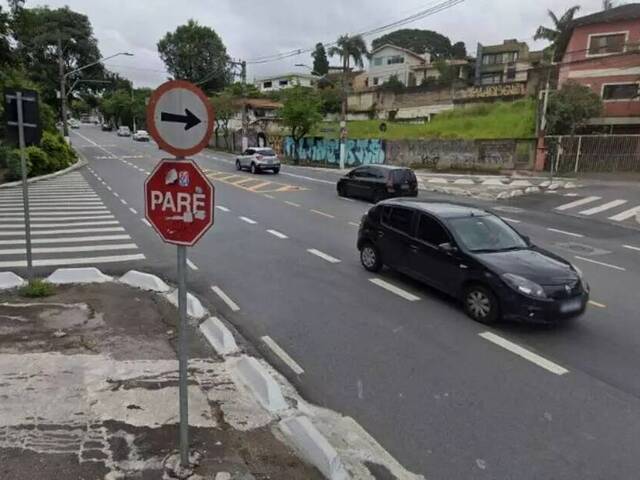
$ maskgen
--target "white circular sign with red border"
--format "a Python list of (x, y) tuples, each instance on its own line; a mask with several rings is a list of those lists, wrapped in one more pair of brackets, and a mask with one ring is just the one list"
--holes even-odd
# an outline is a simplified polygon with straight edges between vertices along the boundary
[(161, 149), (178, 157), (184, 157), (194, 155), (207, 147), (214, 127), (214, 113), (213, 108), (209, 100), (199, 87), (189, 82), (180, 80), (174, 80), (165, 83), (159, 87), (152, 93), (147, 109), (147, 125), (150, 135), (157, 142)]

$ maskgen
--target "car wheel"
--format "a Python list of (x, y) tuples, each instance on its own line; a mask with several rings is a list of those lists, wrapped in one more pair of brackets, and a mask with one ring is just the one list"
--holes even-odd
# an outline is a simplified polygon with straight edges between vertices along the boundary
[(346, 197), (346, 190), (345, 186), (341, 184), (342, 185), (338, 185), (337, 190), (338, 196), (342, 197)]
[(280, 170), (280, 168), (275, 168), (273, 171), (274, 174), (279, 174)]
[(256, 166), (255, 163), (251, 163), (250, 170), (250, 171), (252, 174), (256, 174), (257, 172), (258, 171)]
[(368, 242), (362, 246), (360, 253), (360, 259), (362, 264), (365, 269), (371, 272), (379, 272), (383, 266), (380, 255), (379, 251), (372, 243)]
[(235, 164), (236, 168), (236, 170), (240, 171), (241, 170), (242, 170), (241, 164), (239, 160), (236, 160)]
[(499, 318), (499, 305), (496, 297), (491, 290), (479, 284), (475, 284), (465, 289), (463, 301), (465, 311), (470, 318), (481, 323), (488, 324), (495, 323)]

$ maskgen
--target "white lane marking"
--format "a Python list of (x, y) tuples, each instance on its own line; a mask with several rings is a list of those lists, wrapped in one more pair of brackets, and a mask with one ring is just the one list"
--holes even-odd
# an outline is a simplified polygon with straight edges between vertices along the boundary
[(588, 216), (603, 212), (610, 209), (626, 204), (627, 200), (619, 199), (604, 204), (599, 206), (595, 207), (579, 212), (579, 214)]
[(361, 226), (360, 225), (359, 223), (353, 222), (350, 221), (349, 223), (348, 221), (349, 225), (357, 227)]
[(639, 206), (632, 208), (618, 214), (609, 218), (610, 220), (615, 221), (623, 221), (633, 217), (635, 217), (640, 214), (640, 206)]
[[(66, 223), (32, 223), (31, 227), (35, 232), (39, 228), (52, 228), (69, 227), (88, 226), (111, 225), (117, 225), (120, 223), (116, 220), (109, 220), (105, 221), (76, 222)], [(24, 230), (24, 225), (12, 225), (11, 228), (19, 230)], [(114, 218), (113, 216), (105, 217), (106, 218)]]
[[(32, 220), (31, 225), (35, 228), (39, 227), (48, 222), (55, 222), (85, 220), (93, 220), (98, 221), (111, 220), (115, 219), (115, 215), (109, 214), (107, 215), (75, 216), (69, 217), (57, 217), (53, 218), (43, 217), (37, 217)], [(4, 219), (4, 223), (3, 228), (21, 228), (24, 223), (23, 217), (22, 216), (16, 217)]]
[(111, 187), (107, 185), (106, 188), (110, 191), (112, 191), (112, 188)]
[(189, 259), (187, 259), (187, 264), (190, 269), (194, 271), (198, 271), (200, 269)]
[(335, 218), (335, 216), (318, 210), (312, 209), (310, 209), (311, 212), (319, 215), (324, 216), (328, 218)]
[[(36, 201), (34, 202), (30, 201), (30, 209), (47, 206), (52, 207), (62, 207), (75, 206), (92, 207), (97, 206), (104, 205), (102, 201), (96, 200), (88, 201), (90, 200), (84, 201), (68, 201), (64, 202), (56, 201)], [(23, 203), (6, 203), (0, 202), (0, 207), (7, 208), (12, 207), (18, 210), (23, 210)]]
[(288, 237), (288, 236), (282, 233), (275, 230), (269, 229), (268, 228), (267, 232), (281, 239), (287, 239)]
[(304, 371), (301, 366), (280, 347), (271, 337), (267, 336), (260, 337), (264, 343), (297, 375), (300, 375), (304, 373)]
[(513, 223), (518, 224), (522, 222), (519, 220), (514, 219), (507, 217), (499, 217), (506, 221), (510, 223)]
[(336, 181), (331, 181), (305, 176), (281, 171), (280, 174), (285, 175), (310, 181), (321, 183), (329, 184), (331, 185), (335, 185)]
[(264, 194), (264, 197), (271, 199), (274, 199), (275, 197), (271, 195), (267, 194)]
[(121, 199), (121, 203), (124, 205), (128, 205), (127, 201), (123, 199)]
[(547, 228), (547, 230), (553, 232), (573, 237), (578, 238), (582, 238), (585, 236), (584, 235), (566, 231), (553, 228)]
[[(41, 235), (69, 234), (82, 233), (91, 233), (114, 232), (123, 232), (126, 230), (122, 227), (110, 227), (106, 228), (94, 228), (72, 229), (65, 229), (43, 230), (35, 230), (30, 233), (34, 236)], [(15, 231), (11, 232), (0, 232), (0, 236), (9, 236), (11, 237), (24, 236), (24, 233)]]
[[(80, 201), (87, 200), (100, 200), (100, 196), (96, 194), (50, 194), (32, 194), (31, 189), (29, 192), (29, 199), (33, 199), (37, 201), (52, 200), (76, 200)], [(0, 200), (5, 201), (22, 201), (22, 194), (16, 195), (0, 197)]]
[(240, 215), (239, 219), (249, 224), (257, 224), (257, 222), (247, 217), (241, 216)]
[(615, 270), (622, 271), (626, 271), (626, 269), (625, 268), (610, 264), (586, 258), (579, 256), (575, 256), (576, 259), (591, 263), (598, 265), (607, 267)]
[(307, 249), (307, 252), (318, 257), (323, 259), (328, 262), (334, 264), (339, 263), (342, 261), (325, 253), (316, 249)]
[(550, 372), (560, 376), (569, 373), (569, 371), (563, 367), (506, 339), (490, 332), (484, 332), (479, 334), (479, 336), (525, 359)]
[(349, 202), (355, 203), (355, 200), (351, 199), (352, 198), (342, 197), (337, 197), (341, 200)]
[(132, 213), (136, 215), (138, 214), (137, 210), (131, 207), (129, 209)]
[[(66, 212), (62, 214), (71, 214), (78, 210), (90, 210), (95, 211), (106, 210), (106, 207), (101, 203), (99, 203), (95, 206), (70, 206), (48, 207), (36, 207), (30, 208), (30, 212), (48, 212), (52, 211), (59, 212)], [(21, 206), (20, 208), (0, 208), (0, 212), (21, 212), (24, 210)]]
[(217, 286), (211, 286), (212, 291), (233, 311), (236, 312), (240, 310), (240, 307), (221, 289)]
[(630, 249), (628, 250), (640, 251), (640, 247), (633, 246), (629, 245), (623, 245), (623, 248)]
[(219, 205), (215, 207), (220, 210), (225, 212), (229, 212), (230, 210), (229, 208)]
[[(103, 236), (95, 236), (73, 237), (42, 238), (38, 239), (32, 239), (32, 244), (46, 244), (69, 243), (78, 243), (100, 241), (132, 240), (129, 235), (105, 235)], [(13, 239), (11, 240), (0, 240), (0, 245), (22, 245), (26, 243), (26, 241), (22, 239)]]
[[(54, 266), (77, 265), (89, 265), (107, 263), (111, 263), (128, 262), (142, 260), (146, 258), (144, 254), (136, 254), (132, 255), (125, 255), (96, 257), (66, 258), (39, 260), (34, 260), (33, 265), (37, 267), (42, 266)], [(0, 268), (22, 268), (27, 266), (26, 260), (22, 261), (12, 261), (0, 262)]]
[[(47, 253), (75, 253), (97, 251), (134, 250), (138, 248), (137, 244), (131, 243), (126, 244), (100, 245), (65, 247), (55, 247), (35, 248), (31, 249), (34, 254)], [(0, 249), (0, 255), (26, 254), (26, 249), (18, 248), (20, 249)]]
[(116, 192), (113, 192), (113, 195), (118, 198), (121, 196)]
[[(104, 214), (105, 215), (111, 214), (111, 212), (105, 208), (86, 211), (72, 211), (58, 212), (60, 211), (52, 212), (32, 212), (30, 216), (34, 219), (45, 219), (49, 218), (52, 220), (62, 218), (76, 218), (80, 216), (86, 216), (90, 215), (97, 216)], [(0, 218), (9, 220), (9, 217), (23, 217), (23, 213), (17, 212), (15, 213), (0, 213)]]
[(605, 307), (606, 309), (606, 305), (604, 304), (599, 303), (592, 300), (591, 299), (588, 303), (593, 306), (604, 309)]
[(286, 201), (283, 203), (285, 203), (291, 206), (297, 207), (301, 207), (301, 205), (290, 201)]
[(383, 280), (379, 278), (372, 278), (368, 280), (374, 284), (411, 302), (419, 301), (420, 297), (416, 296), (397, 286)]
[(591, 196), (584, 198), (559, 206), (554, 209), (558, 210), (563, 211), (590, 203), (601, 199), (601, 197), (595, 196)]
[(576, 197), (580, 195), (577, 193), (567, 193), (562, 195), (565, 197)]
[(148, 226), (148, 227), (152, 227), (152, 226), (149, 221), (145, 218), (143, 218), (140, 220)]

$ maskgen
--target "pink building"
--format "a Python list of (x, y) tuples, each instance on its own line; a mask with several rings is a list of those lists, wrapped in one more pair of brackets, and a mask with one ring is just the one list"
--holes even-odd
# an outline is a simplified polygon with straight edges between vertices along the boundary
[(624, 5), (579, 18), (574, 21), (570, 39), (566, 47), (559, 71), (559, 81), (560, 85), (568, 81), (574, 81), (589, 87), (603, 99), (604, 107), (603, 117), (591, 119), (591, 124), (606, 126), (611, 133), (640, 133), (640, 2)]

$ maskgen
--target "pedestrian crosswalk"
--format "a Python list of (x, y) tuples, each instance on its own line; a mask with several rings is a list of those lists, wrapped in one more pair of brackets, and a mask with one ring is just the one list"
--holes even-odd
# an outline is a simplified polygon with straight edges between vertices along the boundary
[[(34, 183), (29, 186), (29, 199), (33, 261), (34, 267), (57, 267), (127, 263), (140, 261), (145, 259), (138, 246), (124, 228), (81, 174), (75, 172), (52, 180)], [(0, 189), (0, 270), (26, 268), (26, 245), (22, 188)]]
[(597, 216), (615, 222), (622, 222), (629, 221), (640, 225), (640, 205), (632, 206), (634, 202), (627, 199), (606, 199), (600, 196), (594, 196), (585, 197), (565, 203), (555, 207), (555, 211), (570, 213), (588, 217)]

